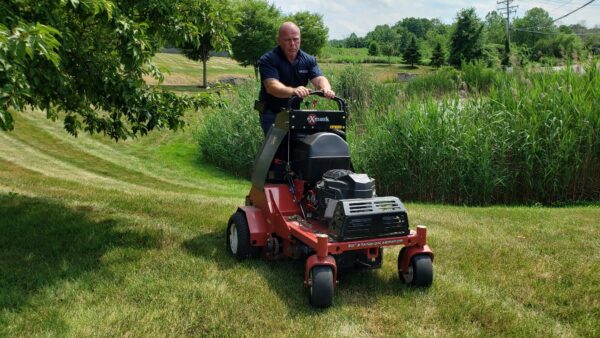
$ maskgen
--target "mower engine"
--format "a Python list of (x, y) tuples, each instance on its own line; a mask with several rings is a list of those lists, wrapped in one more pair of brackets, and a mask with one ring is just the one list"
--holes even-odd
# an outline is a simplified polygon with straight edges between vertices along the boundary
[(406, 210), (400, 200), (395, 197), (376, 197), (375, 186), (375, 181), (367, 175), (354, 173), (350, 170), (338, 169), (326, 171), (321, 180), (317, 182), (314, 191), (308, 194), (309, 203), (313, 205), (319, 219), (324, 221), (328, 226), (329, 234), (333, 240), (339, 241), (356, 240), (370, 238), (407, 235), (409, 231), (408, 218)]

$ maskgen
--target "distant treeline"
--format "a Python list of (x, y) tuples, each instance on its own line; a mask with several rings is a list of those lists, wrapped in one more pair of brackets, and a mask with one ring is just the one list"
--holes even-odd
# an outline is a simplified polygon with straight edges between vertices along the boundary
[[(557, 26), (551, 16), (543, 8), (534, 8), (526, 12), (524, 16), (511, 22), (510, 35), (510, 45), (507, 46), (506, 19), (495, 11), (488, 13), (484, 19), (478, 18), (473, 8), (460, 10), (453, 24), (445, 24), (437, 19), (415, 18), (405, 18), (392, 25), (383, 24), (377, 26), (363, 37), (359, 37), (354, 33), (345, 39), (328, 41), (331, 47), (357, 48), (367, 48), (370, 56), (406, 56), (412, 40), (416, 41), (418, 51), (420, 55), (419, 63), (433, 63), (433, 65), (453, 64), (460, 63), (461, 58), (470, 61), (477, 59), (486, 61), (490, 64), (509, 63), (525, 63), (530, 61), (554, 64), (561, 59), (575, 60), (585, 58), (591, 55), (600, 55), (600, 27), (589, 28), (581, 24)], [(461, 54), (465, 48), (474, 50), (472, 59), (467, 51), (466, 55)], [(507, 57), (507, 48), (510, 48), (510, 58)], [(469, 36), (469, 39), (461, 39), (461, 36)]]

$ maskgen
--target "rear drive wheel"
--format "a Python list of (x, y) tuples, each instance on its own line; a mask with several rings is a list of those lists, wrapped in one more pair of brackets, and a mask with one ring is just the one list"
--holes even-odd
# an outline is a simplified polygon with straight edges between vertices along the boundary
[(310, 285), (309, 295), (311, 304), (316, 307), (325, 308), (331, 306), (333, 299), (334, 285), (332, 268), (328, 266), (316, 266), (311, 269), (309, 279), (311, 284)]
[(421, 254), (413, 256), (408, 267), (407, 271), (400, 271), (400, 264), (402, 255), (402, 251), (401, 251), (398, 258), (398, 271), (401, 279), (406, 285), (416, 287), (427, 287), (431, 286), (433, 278), (433, 270), (431, 257), (427, 255)]
[(258, 256), (260, 249), (259, 247), (255, 247), (250, 244), (250, 232), (245, 214), (239, 211), (232, 215), (228, 223), (226, 234), (227, 248), (229, 253), (236, 257), (238, 259), (253, 258)]

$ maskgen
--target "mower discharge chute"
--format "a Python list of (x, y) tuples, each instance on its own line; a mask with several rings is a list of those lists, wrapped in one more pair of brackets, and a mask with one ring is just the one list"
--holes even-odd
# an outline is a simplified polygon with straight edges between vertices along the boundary
[[(227, 246), (230, 253), (239, 259), (251, 258), (261, 256), (266, 259), (288, 258), (306, 258), (304, 284), (309, 290), (310, 304), (319, 307), (331, 306), (339, 270), (350, 268), (378, 268), (382, 267), (383, 247), (403, 245), (398, 257), (398, 271), (400, 279), (409, 286), (430, 287), (433, 277), (432, 263), (434, 255), (426, 243), (426, 226), (417, 226), (416, 230), (410, 230), (407, 211), (398, 197), (380, 197), (376, 195), (374, 179), (365, 174), (353, 172), (345, 134), (347, 115), (346, 102), (335, 96), (339, 110), (306, 110), (292, 108), (299, 98), (291, 97), (287, 108), (278, 114), (276, 120), (256, 158), (252, 179), (252, 186), (244, 207), (240, 207), (230, 218), (227, 229)], [(322, 92), (315, 91), (310, 94), (323, 96)]]

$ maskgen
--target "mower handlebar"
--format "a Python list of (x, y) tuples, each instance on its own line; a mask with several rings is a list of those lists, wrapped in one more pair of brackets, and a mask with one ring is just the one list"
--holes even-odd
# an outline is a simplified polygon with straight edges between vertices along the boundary
[[(334, 97), (330, 99), (336, 101), (340, 110), (346, 112), (346, 108), (347, 108), (345, 100), (337, 96)], [(299, 100), (301, 102), (303, 99), (298, 96), (294, 95), (288, 101), (288, 107), (287, 105), (288, 110), (291, 110), (294, 103)], [(325, 97), (323, 91), (319, 90), (314, 90), (310, 92), (309, 96), (314, 95)]]

